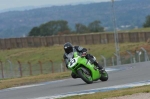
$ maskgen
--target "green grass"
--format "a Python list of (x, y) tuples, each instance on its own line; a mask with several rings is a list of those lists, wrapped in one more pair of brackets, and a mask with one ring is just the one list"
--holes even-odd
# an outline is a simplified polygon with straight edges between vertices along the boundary
[(150, 27), (146, 28), (141, 28), (129, 30), (118, 31), (121, 32), (150, 32)]
[(64, 73), (59, 73), (47, 74), (43, 74), (35, 76), (24, 77), (20, 78), (6, 79), (1, 79), (0, 82), (0, 89), (3, 89), (12, 87), (24, 85), (36, 83), (48, 81), (59, 80), (60, 79), (69, 78), (70, 76), (70, 72), (62, 72)]
[[(22, 62), (27, 63), (29, 60), (32, 63), (37, 63), (38, 61), (47, 62), (50, 60), (52, 60), (54, 62), (62, 62), (64, 50), (63, 52), (63, 46), (61, 45), (58, 46), (45, 47), (35, 48), (24, 48), (18, 49), (4, 50), (0, 50), (0, 59), (1, 61), (5, 61), (9, 59), (10, 60), (14, 63), (18, 61), (18, 60)], [(115, 51), (115, 44), (99, 44), (95, 45), (80, 45), (90, 50), (87, 51), (98, 58), (96, 59), (100, 59), (100, 55), (103, 55), (108, 58), (108, 57), (112, 57), (114, 54), (113, 54)], [(134, 49), (138, 46), (141, 45), (146, 44), (142, 42), (143, 43), (126, 43), (120, 44), (120, 48), (121, 52), (123, 52), (127, 50)]]
[[(148, 28), (140, 28), (128, 30), (122, 30), (116, 31), (119, 33), (125, 33), (132, 32), (130, 33), (137, 32), (150, 32), (150, 27), (146, 27)], [(104, 33), (110, 33), (110, 34), (115, 32), (113, 31), (106, 31), (104, 32), (98, 32), (103, 34)]]
[(26, 62), (29, 61), (34, 63), (40, 60), (40, 61), (44, 61), (43, 62), (51, 60), (56, 61), (62, 61), (60, 60), (62, 57), (62, 52), (63, 54), (62, 46), (52, 46), (54, 47), (49, 47), (33, 48), (29, 48), (15, 49), (0, 51), (1, 57), (0, 55), (0, 60), (4, 61), (8, 59), (14, 62), (18, 61), (18, 60), (22, 62)]
[(100, 92), (93, 94), (86, 95), (76, 96), (61, 98), (62, 99), (104, 99), (113, 97), (117, 97), (121, 96), (130, 95), (138, 93), (150, 93), (150, 84), (149, 86), (145, 86), (132, 88), (125, 89), (112, 91), (106, 92)]

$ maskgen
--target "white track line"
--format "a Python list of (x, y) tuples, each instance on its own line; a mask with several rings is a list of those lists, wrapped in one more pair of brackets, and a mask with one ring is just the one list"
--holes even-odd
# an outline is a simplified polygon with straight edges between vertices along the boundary
[(67, 93), (66, 94), (62, 94), (53, 96), (47, 96), (43, 97), (33, 98), (31, 99), (53, 99), (66, 97), (71, 96), (79, 95), (92, 94), (99, 92), (102, 92), (114, 90), (122, 89), (135, 87), (147, 85), (150, 85), (150, 80), (146, 81), (144, 81), (132, 83), (121, 85), (116, 86), (112, 86), (108, 87), (100, 88), (93, 89), (80, 91)]

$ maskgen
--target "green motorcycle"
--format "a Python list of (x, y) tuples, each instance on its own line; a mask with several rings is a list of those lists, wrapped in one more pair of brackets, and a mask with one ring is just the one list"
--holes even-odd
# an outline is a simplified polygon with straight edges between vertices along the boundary
[(106, 71), (103, 73), (100, 72), (94, 64), (91, 64), (90, 60), (88, 60), (84, 57), (83, 57), (76, 52), (74, 52), (71, 59), (70, 60), (68, 64), (68, 67), (72, 72), (74, 74), (78, 77), (80, 78), (88, 84), (90, 84), (94, 82), (92, 81), (96, 81), (100, 79), (102, 81), (107, 81), (108, 79), (108, 75)]

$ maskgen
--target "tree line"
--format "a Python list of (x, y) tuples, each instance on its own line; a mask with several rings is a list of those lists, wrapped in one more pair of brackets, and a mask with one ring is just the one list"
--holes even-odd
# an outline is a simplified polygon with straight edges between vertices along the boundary
[(54, 20), (41, 25), (38, 27), (33, 27), (29, 33), (28, 36), (45, 36), (58, 35), (69, 34), (74, 33), (78, 33), (82, 34), (83, 33), (100, 32), (104, 32), (104, 27), (101, 26), (101, 22), (98, 20), (96, 20), (88, 24), (88, 26), (84, 25), (85, 24), (79, 23), (75, 24), (75, 29), (73, 32), (68, 25), (68, 22), (65, 20), (58, 20), (54, 21)]
[[(101, 22), (98, 20), (96, 20), (88, 24), (88, 26), (84, 25), (85, 24), (79, 23), (75, 24), (75, 29), (73, 32), (68, 25), (68, 22), (64, 20), (57, 20), (55, 21), (50, 21), (46, 23), (41, 25), (38, 27), (33, 27), (29, 33), (28, 36), (44, 36), (59, 35), (67, 34), (76, 33), (82, 34), (83, 33), (89, 33), (104, 32), (104, 27), (101, 26)], [(149, 14), (146, 18), (145, 23), (144, 21), (143, 27), (150, 27), (150, 16)]]

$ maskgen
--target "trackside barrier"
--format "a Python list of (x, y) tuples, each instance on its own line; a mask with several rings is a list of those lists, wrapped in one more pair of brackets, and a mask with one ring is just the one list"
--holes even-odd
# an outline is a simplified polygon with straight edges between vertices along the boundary
[(51, 64), (51, 72), (54, 73), (54, 65), (52, 60), (50, 60)]
[(6, 61), (9, 63), (10, 71), (10, 76), (13, 78), (14, 73), (13, 70), (12, 62), (9, 60)]
[(130, 62), (133, 63), (133, 56), (131, 52), (127, 50), (126, 52), (130, 55)]
[(0, 62), (1, 68), (2, 78), (4, 78), (3, 68), (3, 64), (1, 60)]
[(20, 77), (24, 76), (22, 74), (22, 66), (20, 61), (18, 61), (19, 66), (20, 76)]
[(63, 58), (62, 60), (63, 66), (63, 70), (65, 73), (66, 69), (65, 62)]
[(103, 58), (104, 62), (104, 67), (106, 67), (106, 58), (102, 55), (100, 56)]
[(40, 60), (39, 62), (41, 74), (43, 74), (42, 62)]
[[(134, 63), (143, 62), (150, 61), (150, 57), (149, 59), (150, 55), (142, 46), (139, 50), (135, 50), (135, 52), (132, 52), (128, 50), (126, 50), (127, 54), (123, 56), (120, 56), (121, 62), (120, 66), (121, 65), (126, 64), (130, 64)], [(109, 58), (108, 57), (107, 59), (103, 56), (100, 57), (104, 58), (99, 61), (102, 62), (104, 66), (111, 66), (118, 65), (117, 60), (118, 56), (114, 53), (114, 55), (111, 59), (111, 62)], [(105, 61), (102, 60), (106, 60), (106, 64)]]
[(31, 77), (32, 75), (32, 67), (31, 62), (28, 61), (30, 73)]
[(112, 57), (112, 66), (116, 65), (115, 64), (114, 61), (114, 57)]
[(147, 52), (142, 46), (141, 49), (142, 50), (144, 51), (144, 57), (145, 55), (144, 59), (145, 57), (145, 61), (149, 61), (149, 57)]
[[(13, 63), (10, 59), (10, 61), (5, 60), (7, 61), (0, 61), (0, 79), (9, 78), (13, 78), (11, 77), (16, 78), (26, 76), (30, 76), (42, 74), (47, 74), (51, 73), (64, 72), (66, 71), (66, 68), (64, 64), (64, 63), (63, 59), (62, 62), (54, 62), (51, 60), (45, 62), (39, 61), (37, 63), (35, 62), (33, 63), (29, 61), (25, 62), (26, 63), (19, 61), (19, 60), (15, 62), (14, 60)], [(61, 65), (61, 69), (60, 71), (60, 67)], [(11, 65), (10, 63), (11, 61)]]
[[(94, 33), (78, 35), (73, 35), (75, 34), (69, 35), (60, 35), (50, 36), (28, 37), (15, 38), (5, 39), (0, 39), (0, 45), (1, 43), (0, 49), (5, 49), (3, 50), (18, 48), (36, 47), (48, 46), (52, 46), (57, 44), (60, 45), (64, 44), (67, 41), (72, 42), (74, 44), (79, 45), (84, 44), (82, 45), (91, 44), (100, 44), (115, 43), (114, 37), (113, 33), (102, 33), (98, 32), (100, 33)], [(126, 32), (122, 33), (118, 33), (118, 39), (119, 43), (132, 42), (143, 42), (147, 41), (150, 37), (150, 33), (148, 32), (136, 32), (132, 33), (128, 32), (129, 33)], [(18, 40), (19, 39), (21, 40)]]

